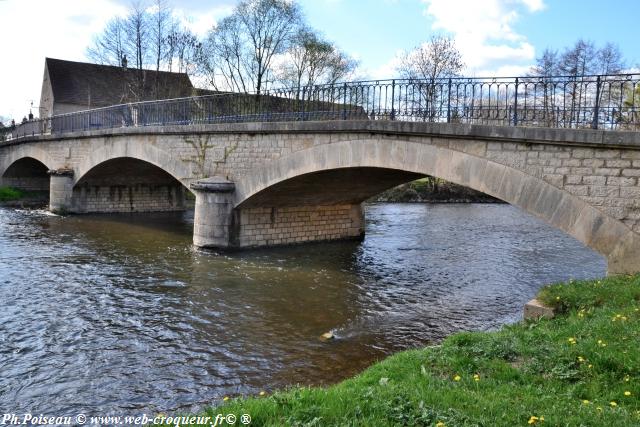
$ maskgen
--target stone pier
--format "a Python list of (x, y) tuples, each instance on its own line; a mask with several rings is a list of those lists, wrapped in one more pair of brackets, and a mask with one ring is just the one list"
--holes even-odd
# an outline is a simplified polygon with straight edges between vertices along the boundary
[(213, 177), (208, 179), (197, 181), (191, 184), (191, 188), (196, 197), (194, 217), (194, 228), (193, 237), (194, 245), (206, 248), (219, 248), (224, 249), (230, 247), (230, 240), (232, 220), (234, 183), (221, 177)]
[(72, 210), (72, 196), (74, 184), (74, 173), (72, 169), (64, 168), (59, 168), (61, 169), (49, 170), (50, 180), (50, 212), (61, 214), (68, 213)]

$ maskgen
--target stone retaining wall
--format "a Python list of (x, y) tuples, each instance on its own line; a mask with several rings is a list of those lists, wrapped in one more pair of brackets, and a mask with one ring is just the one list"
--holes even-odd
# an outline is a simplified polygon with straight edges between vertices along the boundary
[(186, 209), (185, 198), (185, 188), (181, 185), (160, 185), (138, 184), (129, 186), (120, 185), (110, 186), (76, 186), (73, 191), (73, 212), (80, 213), (138, 212), (154, 212), (181, 211)]

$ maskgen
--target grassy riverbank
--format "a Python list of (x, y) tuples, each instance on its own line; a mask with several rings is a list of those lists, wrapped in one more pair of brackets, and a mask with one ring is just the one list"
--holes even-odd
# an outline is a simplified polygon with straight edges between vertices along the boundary
[(448, 338), (441, 345), (397, 354), (375, 365), (356, 377), (328, 388), (297, 388), (260, 397), (231, 399), (220, 407), (209, 410), (207, 414), (251, 414), (252, 425), (339, 426), (522, 426), (533, 425), (640, 426), (640, 275), (555, 285), (544, 288), (538, 298), (561, 312), (556, 318), (507, 326), (496, 332), (459, 333)]
[(48, 204), (49, 196), (49, 191), (25, 191), (9, 187), (0, 187), (0, 206), (5, 207), (30, 208), (40, 208), (45, 206)]
[(22, 191), (9, 187), (0, 187), (0, 202), (12, 201), (19, 200), (24, 197), (24, 193)]

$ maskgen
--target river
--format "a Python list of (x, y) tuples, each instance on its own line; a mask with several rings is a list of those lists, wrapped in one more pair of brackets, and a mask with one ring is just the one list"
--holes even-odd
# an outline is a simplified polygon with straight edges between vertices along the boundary
[[(366, 206), (366, 238), (361, 242), (326, 243), (219, 254), (192, 248), (193, 213), (57, 217), (46, 212), (0, 208), (0, 403), (4, 412), (72, 415), (76, 413), (126, 415), (157, 412), (196, 411), (226, 396), (248, 395), (296, 384), (313, 385), (334, 383), (399, 350), (429, 345), (456, 331), (492, 329), (521, 319), (522, 306), (546, 283), (605, 275), (605, 259), (575, 240), (506, 204), (378, 204)], [(323, 343), (320, 334), (332, 330), (337, 338)]]

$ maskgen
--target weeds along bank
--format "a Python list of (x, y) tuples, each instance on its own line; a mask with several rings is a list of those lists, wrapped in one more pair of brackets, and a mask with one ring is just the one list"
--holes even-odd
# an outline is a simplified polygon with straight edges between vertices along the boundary
[(437, 178), (433, 177), (426, 177), (421, 179), (392, 188), (370, 199), (369, 202), (384, 202), (433, 203), (502, 203), (501, 201), (484, 193)]
[(10, 187), (4, 186), (0, 186), (0, 207), (43, 207), (47, 205), (49, 196), (48, 192), (24, 191)]

